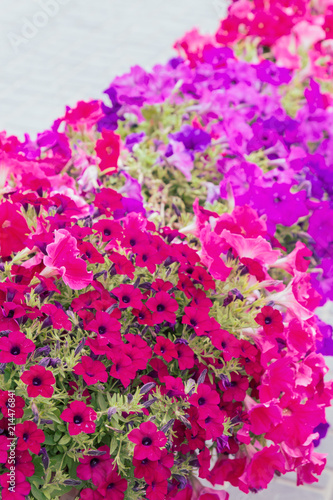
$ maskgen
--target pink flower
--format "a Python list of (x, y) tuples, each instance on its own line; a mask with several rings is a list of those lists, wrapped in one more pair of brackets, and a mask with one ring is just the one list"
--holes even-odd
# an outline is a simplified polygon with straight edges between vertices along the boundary
[(65, 422), (69, 422), (68, 429), (70, 435), (77, 435), (83, 432), (89, 434), (93, 433), (95, 431), (96, 425), (94, 422), (97, 418), (97, 413), (93, 409), (89, 407), (82, 401), (73, 401), (69, 406), (69, 408), (65, 409), (60, 416)]
[(105, 366), (101, 361), (94, 361), (88, 356), (82, 356), (81, 362), (74, 366), (73, 371), (76, 375), (82, 375), (83, 379), (87, 385), (92, 385), (98, 382), (106, 383), (108, 376)]
[(7, 337), (0, 338), (0, 363), (6, 363), (13, 362), (18, 365), (22, 365), (26, 362), (28, 354), (35, 350), (35, 344), (29, 339), (21, 332), (17, 331), (18, 332), (10, 332)]
[(179, 306), (176, 300), (171, 297), (167, 292), (161, 291), (162, 292), (157, 292), (155, 296), (147, 300), (146, 305), (152, 312), (152, 319), (155, 324), (163, 323), (163, 321), (167, 321), (171, 323), (175, 323), (176, 319), (176, 315), (174, 313), (178, 310)]
[(161, 447), (164, 447), (167, 441), (167, 437), (165, 435), (162, 431), (158, 431), (156, 425), (152, 422), (148, 421), (141, 424), (139, 429), (133, 429), (128, 435), (128, 439), (136, 444), (134, 451), (134, 458), (139, 460), (143, 460), (147, 458), (153, 461), (161, 459), (162, 452)]
[(9, 257), (12, 252), (17, 252), (21, 250), (25, 247), (25, 241), (30, 231), (25, 219), (19, 211), (18, 209), (18, 205), (11, 203), (9, 201), (5, 201), (0, 204), (0, 253), (1, 257)]
[(81, 259), (76, 257), (79, 253), (76, 239), (65, 229), (60, 229), (55, 231), (55, 242), (47, 245), (46, 250), (48, 255), (44, 257), (43, 262), (47, 269), (46, 269), (40, 274), (44, 275), (60, 274), (65, 284), (75, 290), (79, 290), (85, 288), (92, 282), (93, 276), (93, 272), (87, 272), (86, 263)]
[(40, 395), (46, 398), (51, 398), (55, 389), (51, 386), (56, 382), (55, 378), (53, 374), (50, 370), (46, 370), (43, 366), (36, 365), (31, 367), (21, 375), (21, 380), (28, 386), (27, 388), (28, 396), (33, 398)]
[(18, 439), (16, 447), (19, 451), (30, 450), (33, 454), (38, 454), (40, 450), (42, 444), (45, 440), (45, 436), (43, 431), (37, 427), (36, 423), (27, 420), (22, 423), (16, 424), (15, 429), (15, 433)]

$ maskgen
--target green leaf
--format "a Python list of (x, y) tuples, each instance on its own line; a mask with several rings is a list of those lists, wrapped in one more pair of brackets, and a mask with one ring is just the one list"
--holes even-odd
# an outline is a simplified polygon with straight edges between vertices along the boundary
[(60, 445), (64, 445), (70, 442), (71, 438), (69, 435), (64, 435), (57, 444)]
[(42, 492), (42, 491), (37, 488), (33, 485), (31, 485), (31, 493), (35, 499), (40, 500), (47, 500), (47, 498)]
[(97, 401), (100, 409), (103, 411), (105, 411), (108, 407), (106, 402), (101, 393), (98, 393), (97, 397)]

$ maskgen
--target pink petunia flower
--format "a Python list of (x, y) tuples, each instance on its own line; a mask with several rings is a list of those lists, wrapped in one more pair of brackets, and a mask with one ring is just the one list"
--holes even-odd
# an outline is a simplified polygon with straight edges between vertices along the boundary
[(79, 251), (77, 245), (77, 240), (65, 229), (60, 229), (55, 231), (55, 242), (46, 246), (47, 256), (44, 257), (43, 262), (46, 267), (42, 272), (41, 275), (48, 277), (52, 275), (60, 274), (65, 284), (75, 290), (80, 290), (86, 287), (92, 282), (93, 276), (93, 272), (87, 272), (87, 268), (86, 264), (82, 259), (77, 257), (80, 252)]
[(69, 404), (69, 408), (65, 409), (60, 416), (64, 421), (69, 423), (68, 430), (70, 435), (77, 435), (83, 432), (89, 434), (93, 433), (95, 431), (96, 425), (94, 422), (97, 418), (97, 413), (93, 409), (89, 407), (82, 401), (75, 401)]

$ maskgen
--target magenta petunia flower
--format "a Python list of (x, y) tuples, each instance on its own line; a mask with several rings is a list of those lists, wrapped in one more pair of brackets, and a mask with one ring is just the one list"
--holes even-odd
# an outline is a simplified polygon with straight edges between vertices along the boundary
[(23, 372), (20, 378), (28, 387), (27, 388), (28, 396), (33, 398), (40, 395), (46, 398), (52, 397), (54, 390), (52, 386), (56, 382), (55, 378), (53, 374), (50, 370), (46, 370), (43, 366), (36, 365), (29, 368), (29, 370)]
[(141, 309), (144, 296), (138, 288), (136, 288), (132, 285), (127, 284), (123, 284), (116, 288), (111, 291), (113, 295), (115, 295), (119, 300), (119, 308), (125, 308), (132, 307), (137, 309)]
[(21, 250), (25, 247), (25, 241), (30, 231), (25, 219), (19, 211), (17, 204), (10, 203), (9, 201), (5, 201), (0, 204), (0, 253), (1, 257), (9, 257), (12, 252), (17, 252)]
[(65, 409), (60, 416), (64, 421), (69, 423), (68, 430), (70, 435), (77, 435), (83, 432), (89, 434), (95, 432), (96, 425), (94, 422), (97, 418), (97, 413), (93, 409), (89, 407), (82, 401), (73, 401), (69, 406), (69, 408)]
[(36, 423), (28, 420), (22, 423), (16, 424), (15, 429), (15, 433), (18, 438), (16, 448), (21, 451), (28, 450), (35, 454), (39, 453), (41, 447), (41, 443), (45, 442), (45, 436), (43, 431), (37, 427)]
[(87, 455), (79, 459), (80, 464), (78, 465), (76, 470), (77, 476), (81, 479), (86, 481), (92, 479), (93, 484), (97, 486), (103, 482), (104, 478), (108, 471), (112, 470), (112, 463), (109, 451), (110, 451), (109, 446), (105, 445), (98, 448), (97, 450), (101, 452), (105, 452), (104, 454), (96, 456)]
[(268, 335), (276, 335), (280, 334), (284, 331), (283, 318), (281, 313), (276, 309), (274, 309), (270, 306), (264, 306), (259, 314), (255, 318), (256, 322), (263, 327), (264, 332)]
[(30, 482), (26, 481), (26, 475), (19, 471), (15, 471), (15, 475), (12, 475), (8, 472), (1, 475), (0, 478), (0, 483), (2, 487), (2, 500), (22, 500), (28, 496), (30, 492), (31, 488)]
[(94, 361), (88, 356), (82, 356), (81, 362), (75, 365), (72, 371), (77, 375), (82, 375), (83, 379), (87, 385), (91, 385), (95, 384), (99, 382), (106, 383), (108, 376), (105, 366), (101, 361)]
[[(10, 407), (12, 415), (14, 411), (15, 418), (20, 418), (24, 415), (24, 410), (25, 402), (23, 398), (17, 395), (9, 394), (9, 391), (0, 391), (0, 410), (4, 417), (8, 417), (8, 411)], [(12, 400), (10, 405), (9, 399)], [(14, 397), (14, 403), (13, 401)]]
[(86, 287), (92, 282), (93, 276), (93, 272), (87, 272), (87, 268), (86, 264), (82, 259), (77, 257), (79, 253), (77, 245), (77, 240), (65, 229), (60, 229), (55, 231), (55, 241), (46, 246), (47, 256), (44, 257), (43, 262), (46, 267), (41, 274), (44, 276), (49, 276), (55, 274), (60, 274), (65, 284), (75, 290), (80, 290)]
[(167, 438), (163, 432), (158, 430), (156, 426), (153, 422), (148, 421), (141, 424), (139, 429), (133, 429), (128, 435), (129, 440), (135, 443), (134, 454), (134, 458), (140, 460), (147, 458), (152, 461), (161, 459), (162, 452), (161, 448), (164, 447), (167, 441)]
[(28, 354), (35, 350), (35, 344), (31, 340), (26, 338), (26, 336), (21, 332), (17, 331), (15, 332), (10, 332), (7, 337), (0, 338), (0, 363), (6, 363), (13, 362), (18, 365), (22, 365), (26, 362)]
[(98, 490), (103, 496), (104, 500), (122, 500), (124, 497), (124, 493), (127, 489), (128, 482), (118, 474), (116, 467), (114, 470), (110, 470), (105, 476), (103, 482), (99, 483)]
[(166, 292), (162, 291), (161, 292), (157, 292), (155, 296), (148, 299), (145, 305), (153, 312), (152, 318), (154, 323), (157, 324), (167, 321), (171, 323), (175, 323), (176, 319), (175, 311), (177, 311), (179, 307), (178, 302)]

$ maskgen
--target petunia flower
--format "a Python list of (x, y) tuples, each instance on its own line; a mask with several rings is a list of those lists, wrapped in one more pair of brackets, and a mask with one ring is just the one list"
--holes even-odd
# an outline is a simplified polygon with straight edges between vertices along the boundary
[(167, 438), (163, 432), (158, 430), (156, 426), (153, 422), (148, 421), (148, 422), (141, 423), (139, 429), (133, 429), (128, 435), (128, 439), (136, 445), (134, 449), (134, 458), (140, 460), (147, 458), (152, 461), (161, 459), (162, 453), (161, 447), (164, 447), (167, 441)]
[(104, 129), (102, 131), (102, 138), (97, 141), (95, 149), (97, 156), (100, 160), (99, 166), (102, 172), (107, 171), (104, 173), (111, 174), (117, 172), (118, 168), (118, 160), (120, 152), (120, 136), (112, 131)]
[(28, 396), (33, 398), (40, 395), (46, 398), (52, 397), (54, 390), (52, 386), (56, 382), (55, 378), (53, 374), (50, 370), (46, 370), (44, 366), (34, 365), (26, 371), (24, 371), (20, 378), (28, 386), (27, 388)]
[(91, 272), (87, 272), (86, 263), (81, 259), (76, 256), (80, 253), (77, 246), (77, 240), (65, 229), (60, 229), (55, 231), (55, 238), (54, 243), (50, 243), (46, 248), (47, 255), (43, 259), (44, 265), (47, 267), (40, 273), (44, 276), (49, 276), (53, 274), (60, 274), (65, 284), (75, 290), (79, 290), (88, 286), (92, 281), (93, 275)]
[(162, 292), (157, 292), (155, 296), (148, 299), (145, 305), (153, 312), (153, 322), (156, 324), (162, 323), (163, 321), (167, 321), (171, 323), (175, 323), (176, 319), (175, 311), (177, 311), (179, 307), (178, 302), (170, 296), (167, 292), (161, 291)]
[(106, 371), (105, 365), (100, 361), (93, 361), (91, 357), (87, 356), (82, 356), (80, 363), (76, 364), (73, 368), (73, 372), (77, 375), (82, 375), (83, 379), (87, 385), (91, 385), (95, 384), (99, 382), (106, 383), (108, 378), (108, 375)]
[(79, 459), (80, 464), (77, 466), (76, 473), (79, 478), (85, 481), (92, 479), (93, 484), (97, 486), (103, 482), (105, 476), (109, 469), (112, 464), (110, 456), (110, 450), (107, 445), (103, 445), (96, 450), (105, 453), (97, 456), (86, 455)]
[(0, 205), (0, 254), (2, 258), (11, 256), (12, 252), (17, 252), (25, 248), (25, 241), (30, 231), (25, 219), (18, 209), (18, 205), (4, 200)]
[(118, 287), (111, 290), (112, 294), (116, 296), (119, 300), (119, 308), (125, 308), (132, 307), (137, 309), (141, 309), (142, 304), (142, 300), (144, 296), (139, 289), (134, 287), (135, 286), (127, 284), (123, 284)]
[[(24, 413), (23, 409), (25, 405), (25, 400), (21, 397), (13, 394), (8, 391), (0, 391), (0, 410), (4, 417), (8, 417), (9, 413), (9, 408), (12, 415), (17, 419), (22, 417)], [(10, 398), (11, 404), (9, 401)], [(14, 397), (14, 402), (13, 400)]]
[(35, 454), (39, 453), (41, 447), (41, 443), (45, 442), (45, 436), (43, 431), (37, 427), (37, 423), (27, 420), (22, 423), (16, 424), (15, 429), (15, 434), (18, 438), (16, 446), (18, 450), (23, 451), (28, 450)]
[(128, 481), (119, 475), (116, 468), (109, 471), (105, 476), (103, 480), (99, 485), (97, 491), (102, 494), (105, 500), (122, 500), (124, 497), (124, 493), (127, 489)]
[(29, 339), (21, 332), (17, 331), (18, 332), (10, 332), (7, 337), (0, 338), (0, 363), (6, 363), (13, 362), (18, 365), (23, 365), (26, 361), (29, 354), (35, 350), (35, 346), (34, 342)]
[(2, 500), (22, 500), (26, 498), (29, 494), (31, 489), (31, 485), (26, 479), (26, 475), (19, 471), (15, 471), (14, 475), (9, 472), (5, 473), (0, 476), (0, 483), (2, 487)]
[(274, 309), (270, 306), (264, 306), (259, 314), (255, 318), (256, 322), (263, 327), (264, 331), (267, 335), (276, 335), (280, 334), (284, 331), (283, 318), (281, 313), (276, 309)]
[(62, 412), (60, 416), (64, 421), (69, 423), (68, 430), (70, 435), (77, 435), (83, 432), (87, 434), (91, 434), (95, 431), (96, 425), (94, 422), (97, 418), (97, 414), (92, 408), (87, 406), (83, 401), (75, 401), (70, 403), (69, 407)]

